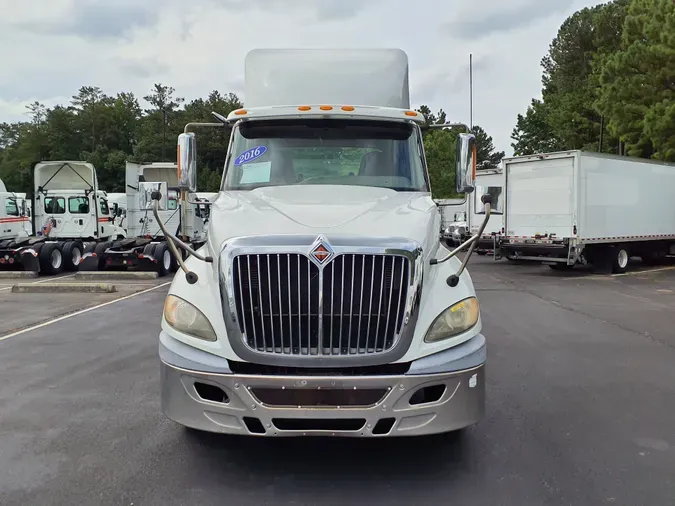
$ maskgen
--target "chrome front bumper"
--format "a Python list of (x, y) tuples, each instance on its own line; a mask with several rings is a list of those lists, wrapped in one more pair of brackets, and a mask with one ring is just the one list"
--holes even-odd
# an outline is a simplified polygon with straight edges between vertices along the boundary
[[(453, 431), (474, 424), (482, 418), (485, 410), (485, 340), (482, 334), (457, 347), (413, 362), (407, 374), (395, 376), (279, 376), (232, 374), (225, 360), (187, 346), (162, 333), (160, 338), (161, 378), (161, 407), (166, 416), (184, 426), (211, 432), (260, 436), (327, 436), (382, 437), (422, 435)], [(202, 366), (197, 369), (195, 360), (201, 357)], [(305, 405), (290, 405), (296, 401)]]

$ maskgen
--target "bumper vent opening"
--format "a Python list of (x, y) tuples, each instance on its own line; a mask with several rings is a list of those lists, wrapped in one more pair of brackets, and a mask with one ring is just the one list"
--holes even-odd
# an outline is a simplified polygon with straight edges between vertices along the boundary
[(414, 393), (410, 399), (410, 405), (418, 405), (432, 403), (439, 401), (445, 392), (446, 388), (447, 387), (443, 384), (425, 387), (418, 390)]
[(362, 429), (366, 423), (366, 419), (305, 419), (283, 418), (276, 418), (271, 421), (277, 429), (289, 431), (358, 431)]
[(375, 426), (372, 431), (373, 435), (385, 435), (389, 433), (393, 427), (395, 423), (395, 418), (384, 418), (379, 420)]
[(302, 389), (284, 388), (252, 388), (251, 393), (262, 403), (268, 406), (289, 407), (301, 406), (306, 407), (325, 407), (372, 406), (378, 403), (387, 393), (387, 389), (312, 389), (306, 388)]
[(258, 418), (250, 417), (243, 417), (244, 424), (245, 424), (249, 432), (255, 434), (265, 434), (265, 429), (262, 423)]
[(210, 384), (195, 382), (194, 386), (197, 393), (201, 398), (208, 401), (222, 403), (226, 404), (229, 403), (229, 398), (225, 392), (220, 388), (216, 386)]

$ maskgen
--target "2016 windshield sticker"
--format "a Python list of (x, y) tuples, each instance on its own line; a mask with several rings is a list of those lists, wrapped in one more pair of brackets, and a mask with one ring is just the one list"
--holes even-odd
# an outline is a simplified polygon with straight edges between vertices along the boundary
[(235, 159), (234, 164), (235, 166), (239, 166), (250, 162), (262, 156), (267, 150), (267, 146), (256, 146), (247, 150), (242, 153)]

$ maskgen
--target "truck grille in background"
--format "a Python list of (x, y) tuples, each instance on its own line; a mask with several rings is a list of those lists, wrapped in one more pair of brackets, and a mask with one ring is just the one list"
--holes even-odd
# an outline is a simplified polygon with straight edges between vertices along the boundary
[(248, 347), (259, 352), (292, 355), (357, 355), (382, 353), (391, 349), (396, 343), (402, 329), (408, 291), (410, 263), (405, 256), (366, 254), (345, 254), (337, 256), (321, 269), (302, 254), (250, 254), (235, 257), (233, 267), (234, 295), (239, 326)]

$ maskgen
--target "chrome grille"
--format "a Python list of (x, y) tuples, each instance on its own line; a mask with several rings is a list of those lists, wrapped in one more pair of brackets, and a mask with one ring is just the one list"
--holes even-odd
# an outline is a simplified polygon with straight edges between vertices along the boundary
[(237, 318), (244, 342), (252, 350), (265, 353), (293, 355), (369, 355), (386, 352), (394, 347), (402, 330), (410, 279), (410, 261), (406, 256), (374, 254), (341, 254), (335, 257), (321, 269), (305, 255), (294, 253), (275, 254), (245, 254), (234, 257), (232, 276)]

